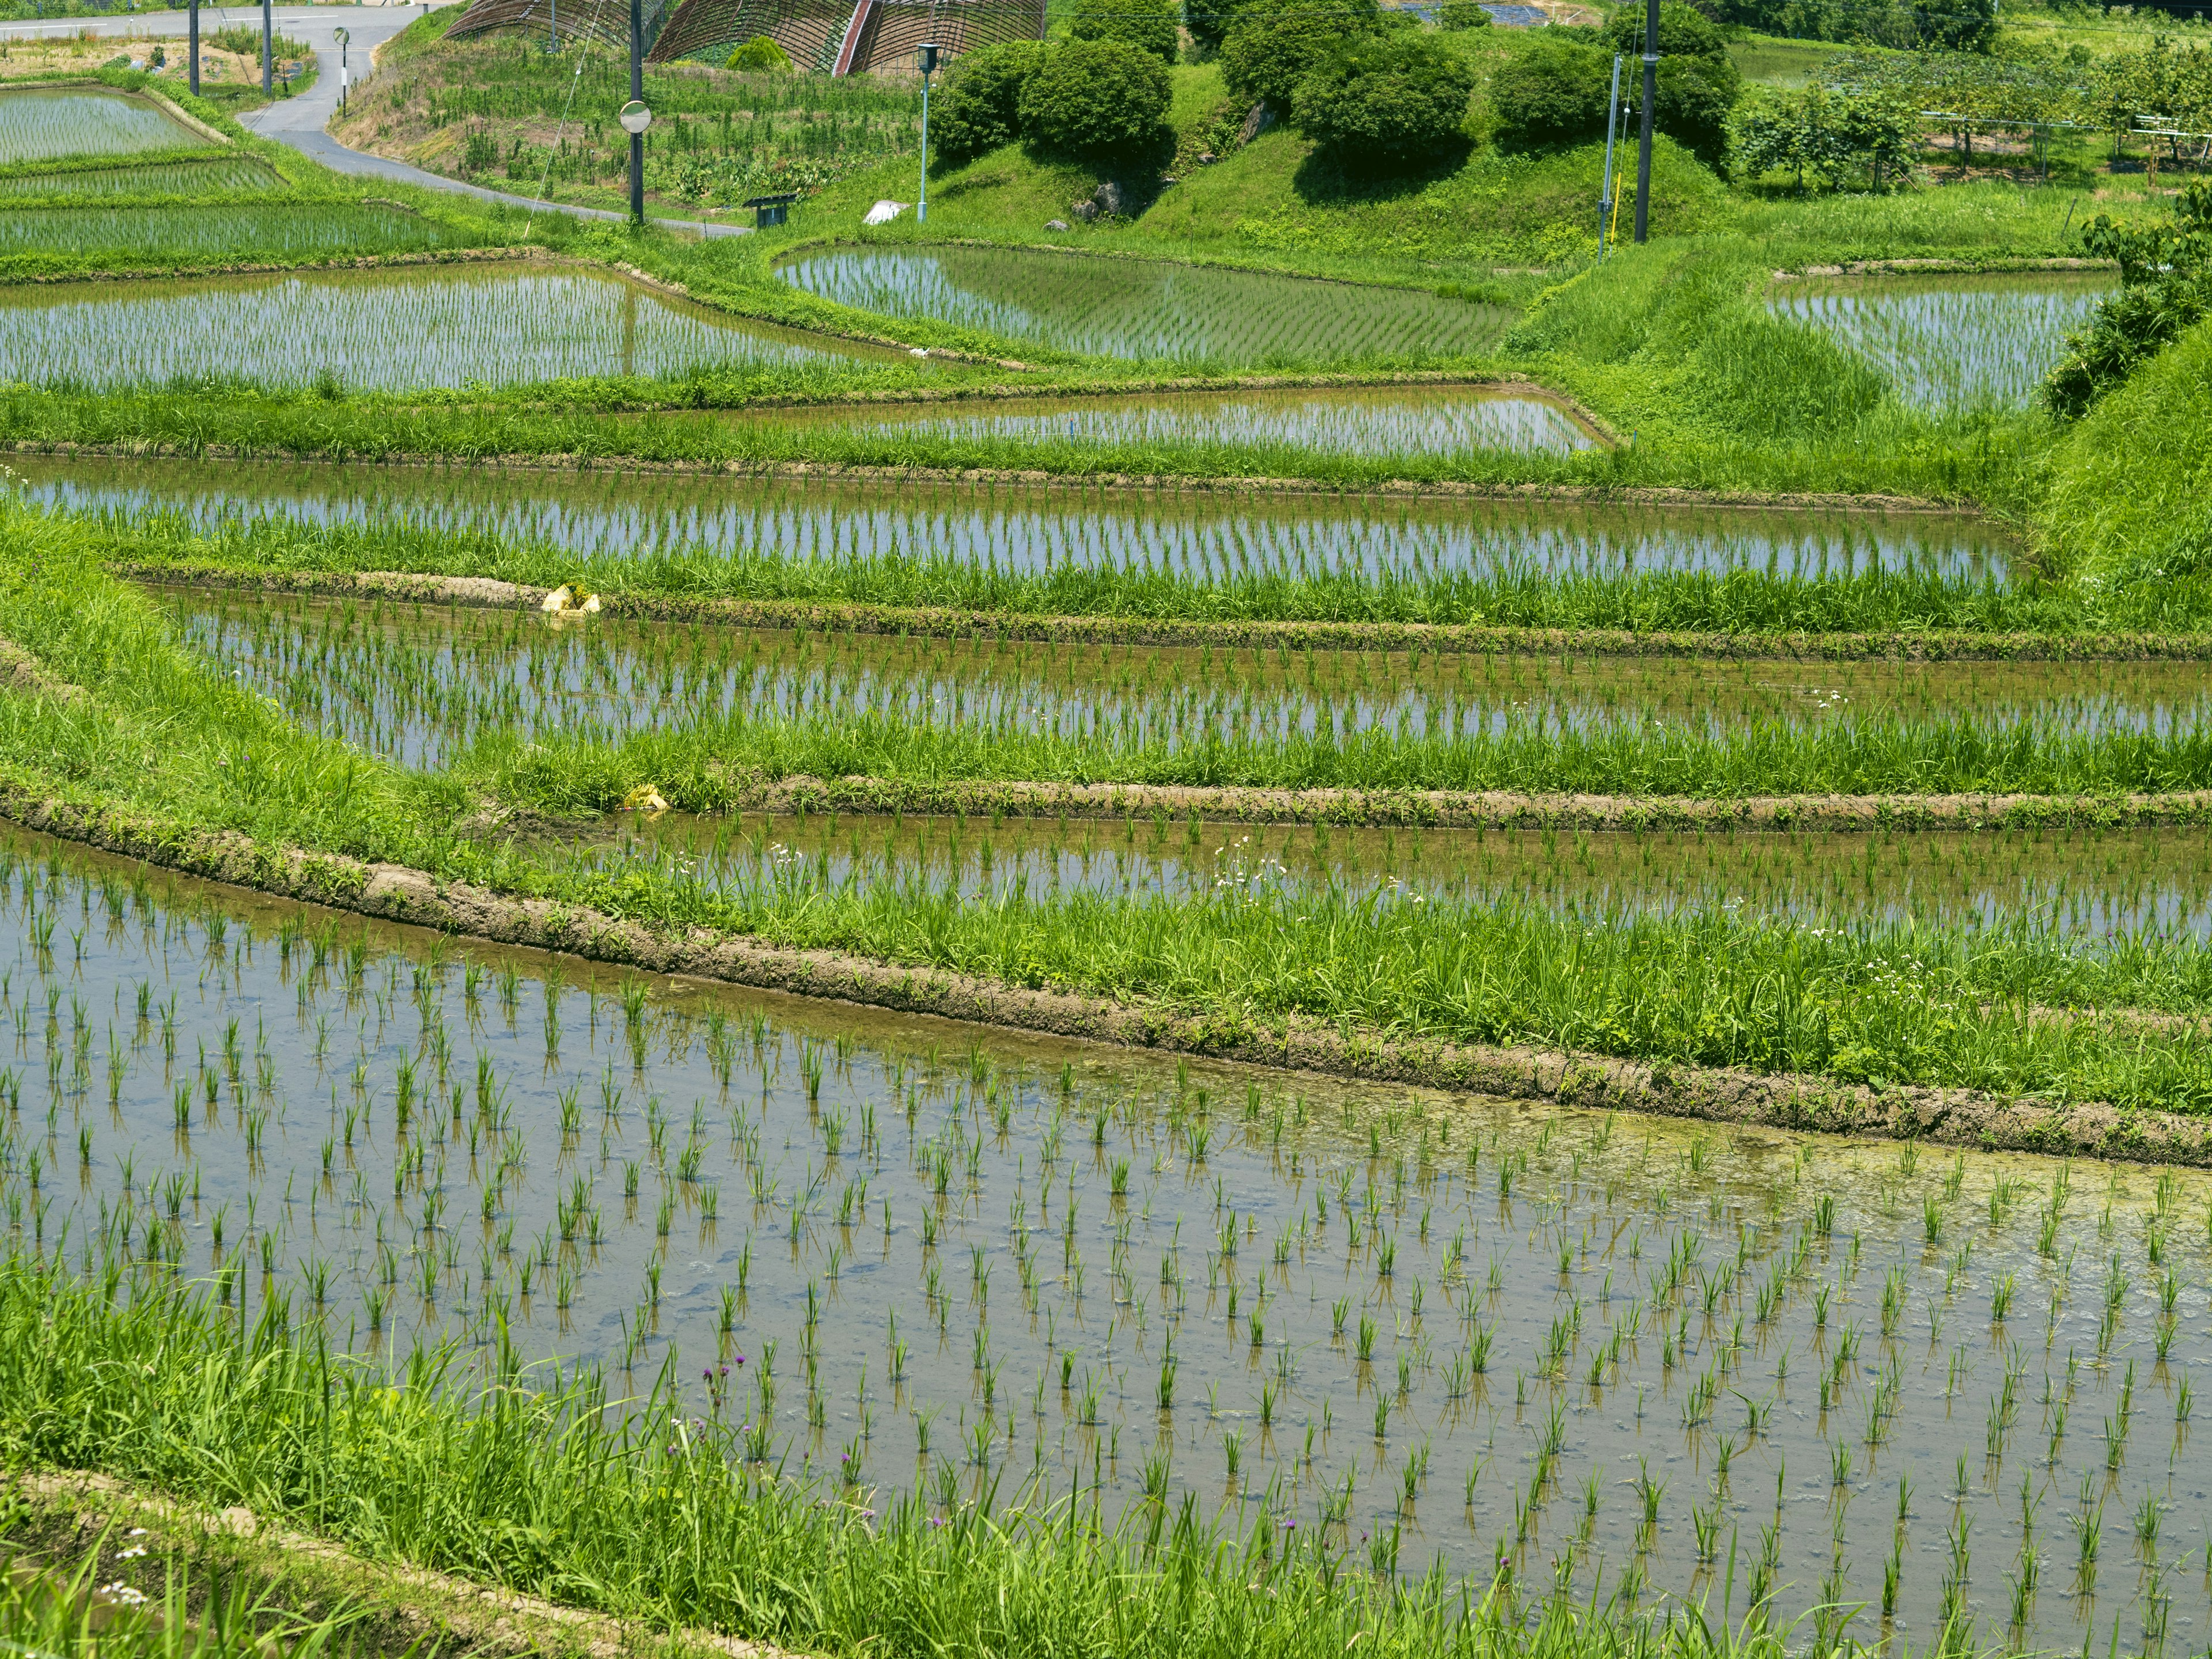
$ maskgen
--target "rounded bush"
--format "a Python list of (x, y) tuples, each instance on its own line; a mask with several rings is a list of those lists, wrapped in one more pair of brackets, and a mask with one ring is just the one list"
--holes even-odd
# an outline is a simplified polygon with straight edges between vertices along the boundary
[(1603, 135), (1606, 127), (1612, 65), (1608, 52), (1547, 30), (1497, 68), (1491, 79), (1490, 100), (1498, 142), (1507, 148), (1523, 149), (1581, 143)]
[(1236, 15), (1220, 50), (1224, 85), (1231, 95), (1243, 101), (1266, 101), (1281, 113), (1291, 108), (1297, 82), (1354, 40), (1376, 33), (1380, 26), (1376, 0), (1325, 0), (1320, 3), (1279, 11), (1255, 8)]
[(1172, 0), (1083, 0), (1071, 24), (1071, 37), (1078, 40), (1118, 40), (1139, 47), (1170, 65), (1176, 61), (1180, 47), (1180, 22)]
[(1136, 161), (1160, 148), (1171, 95), (1168, 67), (1155, 55), (1121, 40), (1073, 40), (1048, 50), (1020, 94), (1020, 121), (1024, 140), (1047, 153), (1111, 167)]
[(757, 35), (733, 50), (726, 59), (726, 68), (733, 70), (759, 72), (784, 72), (793, 69), (792, 61), (781, 46), (768, 35)]
[(1183, 21), (1194, 43), (1203, 51), (1212, 53), (1219, 50), (1238, 9), (1239, 0), (1184, 0)]
[[(1660, 8), (1659, 50), (1663, 63), (1667, 58), (1684, 56), (1726, 59), (1726, 42), (1718, 27), (1692, 6), (1676, 0), (1666, 0)], [(1644, 5), (1634, 4), (1620, 7), (1607, 21), (1603, 33), (1609, 50), (1621, 53), (1632, 61), (1623, 65), (1625, 88), (1628, 82), (1632, 68), (1640, 78), (1640, 58), (1644, 45), (1646, 15)]]
[(1439, 25), (1443, 30), (1455, 32), (1491, 27), (1493, 21), (1491, 15), (1478, 0), (1443, 0), (1438, 14)]
[(1300, 130), (1352, 168), (1386, 167), (1432, 155), (1459, 137), (1477, 77), (1458, 54), (1423, 33), (1393, 33), (1358, 40), (1299, 81), (1295, 95), (1295, 120)]
[(1045, 48), (1038, 42), (1022, 41), (987, 46), (958, 58), (948, 70), (932, 111), (931, 132), (933, 159), (948, 166), (955, 166), (1015, 141), (1022, 136), (1020, 106), (1023, 89), (1042, 60)]

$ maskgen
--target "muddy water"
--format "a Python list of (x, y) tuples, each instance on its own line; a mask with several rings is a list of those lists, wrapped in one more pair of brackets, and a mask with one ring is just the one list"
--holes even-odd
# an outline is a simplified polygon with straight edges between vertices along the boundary
[(23, 457), (10, 459), (33, 499), (129, 518), (175, 512), (202, 534), (257, 522), (485, 538), (598, 560), (770, 556), (792, 560), (946, 561), (1018, 574), (1106, 568), (1213, 581), (1249, 574), (1413, 579), (1432, 574), (1616, 576), (1640, 571), (1756, 570), (1783, 576), (1839, 575), (1870, 568), (1923, 571), (1954, 582), (2003, 580), (2009, 544), (1976, 520), (1950, 515), (1761, 512), (1735, 509), (1252, 495), (991, 484), (787, 483), (717, 477), (499, 471), (477, 468)]
[(2089, 942), (2212, 939), (2212, 843), (2197, 830), (2062, 828), (1999, 836), (1926, 832), (1604, 832), (1199, 823), (1181, 820), (1047, 820), (744, 813), (724, 818), (666, 813), (656, 818), (623, 814), (593, 838), (565, 836), (540, 852), (559, 869), (656, 872), (726, 890), (751, 890), (804, 871), (820, 886), (915, 882), (978, 899), (1094, 893), (1115, 896), (1256, 894), (1336, 888), (1358, 895), (1474, 904), (1539, 902), (1594, 915), (1710, 909), (1811, 922), (1900, 922), (1950, 928), (2021, 928)]
[(1385, 732), (1406, 739), (1527, 737), (1662, 730), (1699, 737), (1745, 736), (1913, 719), (1970, 720), (2021, 730), (2034, 741), (2112, 731), (2167, 735), (2200, 723), (2212, 670), (2204, 663), (1833, 663), (1238, 650), (804, 634), (371, 602), (177, 589), (167, 600), (193, 645), (312, 726), (413, 764), (441, 764), (491, 730), (607, 738), (744, 714), (838, 718), (893, 714), (925, 724), (1182, 749)]
[(1778, 1620), (1840, 1603), (1858, 1635), (1928, 1638), (1949, 1609), (1971, 1613), (1984, 1641), (2203, 1644), (2209, 1455), (2192, 1419), (2207, 1348), (2207, 1178), (1598, 1116), (1151, 1057), (651, 979), (422, 936), (199, 886), (15, 836), (0, 863), (0, 1040), (14, 1027), (3, 1189), (11, 1232), (206, 1280), (228, 1272), (250, 1314), (277, 1291), (355, 1346), (392, 1353), (433, 1339), (483, 1346), (503, 1319), (528, 1352), (599, 1362), (636, 1388), (672, 1366), (696, 1414), (729, 1426), (736, 1449), (878, 1493), (916, 1486), (934, 1503), (1099, 1489), (1110, 1510), (1188, 1491), (1228, 1523), (1306, 1528), (1360, 1564), (1487, 1577), (1501, 1559), (1534, 1590), (1714, 1595), (1733, 1560), (1735, 1609), (1764, 1596)]

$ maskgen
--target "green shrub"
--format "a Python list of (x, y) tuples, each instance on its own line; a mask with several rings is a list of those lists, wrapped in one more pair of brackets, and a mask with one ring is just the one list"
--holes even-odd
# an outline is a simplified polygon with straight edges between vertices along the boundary
[(1223, 83), (1231, 95), (1247, 102), (1264, 100), (1281, 114), (1290, 111), (1298, 82), (1352, 41), (1376, 33), (1381, 26), (1376, 0), (1318, 0), (1314, 5), (1280, 10), (1255, 9), (1237, 15), (1220, 49)]
[(1607, 120), (1611, 72), (1610, 56), (1585, 40), (1548, 30), (1501, 64), (1491, 76), (1490, 100), (1498, 140), (1504, 148), (1526, 149), (1549, 145), (1577, 143), (1604, 134)]
[(1445, 0), (1439, 9), (1438, 19), (1440, 27), (1446, 31), (1455, 32), (1491, 27), (1493, 21), (1479, 0)]
[(1021, 91), (1019, 109), (1023, 139), (1043, 153), (1113, 168), (1139, 163), (1174, 142), (1165, 120), (1172, 92), (1168, 69), (1155, 54), (1121, 40), (1071, 41), (1050, 49)]
[(934, 159), (945, 167), (955, 166), (1016, 141), (1021, 135), (1020, 106), (1023, 90), (1043, 58), (1045, 50), (1040, 42), (1021, 41), (987, 46), (957, 58), (948, 71), (932, 112), (932, 142)]
[(2047, 376), (2041, 396), (2045, 405), (2063, 418), (2080, 418), (2095, 401), (2126, 380), (2138, 368), (2212, 313), (2212, 185), (2194, 180), (2176, 198), (2172, 222), (2146, 226), (2118, 222), (2100, 213), (2084, 228), (2083, 245), (2089, 252), (2120, 264), (2123, 289), (2102, 301), (2087, 330), (2069, 339), (2067, 356)]
[(1300, 130), (1352, 169), (1391, 167), (1434, 155), (1459, 137), (1475, 83), (1474, 72), (1458, 54), (1421, 33), (1396, 33), (1363, 39), (1328, 59), (1297, 84), (1294, 116)]
[(793, 69), (792, 60), (777, 42), (767, 35), (757, 35), (732, 51), (726, 62), (726, 68), (733, 70), (756, 72), (784, 72)]
[(1180, 48), (1180, 23), (1173, 0), (1083, 0), (1075, 14), (1069, 33), (1077, 40), (1115, 40), (1136, 46), (1171, 65), (1176, 60)]
[(1994, 0), (1912, 0), (1911, 12), (1920, 46), (1933, 49), (1989, 54), (1995, 47), (1997, 31), (1997, 12)]
[(1183, 23), (1200, 50), (1208, 52), (1218, 52), (1239, 8), (1240, 0), (1183, 0)]
[[(1655, 126), (1692, 150), (1708, 165), (1718, 167), (1728, 151), (1729, 116), (1741, 93), (1741, 76), (1727, 56), (1722, 32), (1694, 7), (1670, 0), (1660, 8)], [(1639, 7), (1625, 7), (1615, 13), (1604, 29), (1607, 44), (1625, 57), (1622, 92), (1635, 119), (1640, 122), (1644, 12)]]
[(1809, 173), (1836, 191), (1860, 182), (1878, 191), (1905, 173), (1919, 139), (1920, 125), (1914, 103), (1885, 88), (1847, 94), (1815, 83), (1793, 92), (1765, 91), (1735, 112), (1730, 144), (1731, 156), (1741, 178), (1752, 181), (1770, 172), (1790, 173), (1802, 193)]

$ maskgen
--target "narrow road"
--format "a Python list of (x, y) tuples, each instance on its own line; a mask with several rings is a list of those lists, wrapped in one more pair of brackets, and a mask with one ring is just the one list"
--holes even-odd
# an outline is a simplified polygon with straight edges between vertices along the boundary
[[(373, 51), (422, 15), (425, 4), (283, 6), (272, 9), (275, 30), (307, 42), (315, 52), (318, 76), (306, 92), (239, 117), (242, 126), (295, 149), (335, 172), (465, 194), (487, 201), (619, 223), (628, 216), (619, 211), (542, 201), (487, 189), (347, 147), (325, 131), (337, 109), (338, 78), (337, 27), (349, 30), (348, 61), (356, 82), (367, 75)], [(186, 11), (170, 10), (0, 24), (0, 40), (90, 33), (103, 36), (185, 36), (190, 25)], [(259, 27), (259, 7), (203, 5), (200, 14), (202, 35), (228, 24), (244, 22)], [(751, 226), (698, 221), (655, 220), (660, 226), (709, 238), (750, 234)], [(457, 0), (429, 0), (434, 4), (454, 3)]]

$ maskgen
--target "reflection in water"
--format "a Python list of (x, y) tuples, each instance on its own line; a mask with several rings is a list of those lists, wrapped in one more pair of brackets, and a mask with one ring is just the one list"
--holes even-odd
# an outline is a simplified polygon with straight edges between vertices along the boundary
[(388, 1352), (434, 1338), (599, 1361), (641, 1385), (672, 1358), (696, 1409), (811, 1477), (921, 1490), (932, 1503), (1097, 1482), (1110, 1513), (1152, 1490), (1189, 1494), (1231, 1522), (1310, 1527), (1362, 1563), (1487, 1577), (1501, 1558), (1535, 1590), (1717, 1596), (1721, 1574), (1786, 1620), (1820, 1602), (1858, 1607), (1852, 1630), (1927, 1639), (1948, 1611), (1971, 1615), (1985, 1639), (2073, 1648), (2119, 1622), (2195, 1649), (2205, 1632), (2205, 1457), (2194, 1443), (2192, 1367), (2205, 1356), (2205, 1176), (1575, 1113), (1158, 1058), (626, 975), (256, 901), (17, 836), (0, 865), (0, 1025), (21, 1100), (0, 1134), (13, 1236), (112, 1250), (189, 1275), (264, 1268), (301, 1313)]
[(872, 483), (866, 488), (684, 475), (20, 456), (10, 459), (32, 500), (131, 519), (176, 512), (199, 534), (216, 534), (263, 522), (296, 533), (330, 525), (380, 533), (487, 538), (600, 560), (775, 558), (832, 567), (865, 561), (953, 564), (1018, 575), (1101, 569), (1211, 582), (1261, 577), (1416, 582), (1447, 574), (1603, 579), (1638, 574), (1753, 572), (1783, 580), (1844, 577), (1875, 568), (1972, 585), (2005, 580), (2008, 550), (1984, 525), (1948, 515), (1797, 513), (1561, 503), (1142, 491), (1079, 485)]

